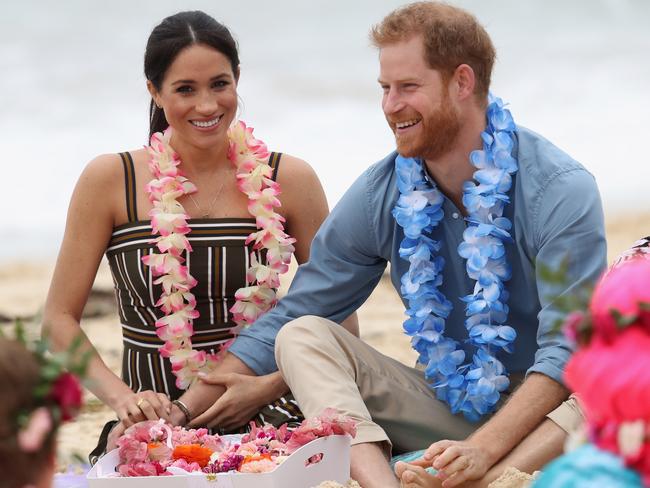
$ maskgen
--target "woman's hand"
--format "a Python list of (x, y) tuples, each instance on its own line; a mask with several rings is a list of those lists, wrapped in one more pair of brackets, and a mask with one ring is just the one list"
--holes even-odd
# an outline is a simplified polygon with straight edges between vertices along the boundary
[(127, 394), (123, 396), (112, 406), (122, 424), (127, 428), (138, 422), (146, 420), (157, 420), (161, 418), (170, 423), (171, 402), (165, 394), (149, 390), (140, 392)]
[(246, 424), (264, 406), (282, 395), (287, 388), (278, 372), (265, 376), (256, 376), (234, 373), (220, 373), (214, 372), (201, 377), (202, 382), (213, 385), (221, 385), (227, 389), (216, 402), (203, 413), (190, 422), (189, 427), (218, 427), (228, 429), (239, 427)]

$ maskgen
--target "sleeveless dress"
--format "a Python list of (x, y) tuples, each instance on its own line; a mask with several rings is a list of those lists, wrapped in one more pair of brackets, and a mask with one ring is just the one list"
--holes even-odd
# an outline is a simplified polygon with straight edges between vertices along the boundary
[[(155, 305), (162, 292), (161, 286), (153, 284), (154, 278), (149, 267), (142, 263), (142, 257), (158, 250), (149, 242), (153, 239), (150, 221), (137, 220), (136, 191), (144, 186), (144, 182), (136, 182), (133, 159), (129, 153), (120, 153), (125, 175), (126, 203), (128, 222), (114, 228), (106, 253), (114, 284), (123, 337), (124, 350), (122, 364), (122, 380), (135, 392), (149, 390), (164, 393), (173, 400), (179, 398), (184, 391), (177, 389), (169, 360), (158, 354), (164, 343), (156, 334), (155, 321), (165, 315)], [(187, 236), (193, 249), (186, 258), (186, 265), (198, 284), (191, 290), (195, 296), (200, 317), (194, 320), (193, 348), (217, 353), (221, 345), (232, 338), (231, 329), (235, 324), (229, 311), (235, 302), (235, 292), (246, 285), (245, 277), (252, 247), (244, 243), (248, 235), (256, 230), (255, 218), (188, 219), (191, 231)], [(294, 398), (287, 396), (278, 400), (258, 414), (255, 421), (278, 424), (303, 420)], [(273, 181), (277, 176), (282, 153), (270, 153), (269, 164), (273, 169)]]

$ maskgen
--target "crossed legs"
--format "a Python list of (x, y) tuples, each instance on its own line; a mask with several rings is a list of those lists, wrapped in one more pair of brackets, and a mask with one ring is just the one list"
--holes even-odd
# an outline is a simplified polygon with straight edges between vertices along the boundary
[(451, 415), (446, 406), (437, 400), (424, 378), (424, 374), (380, 353), (333, 322), (315, 316), (306, 316), (291, 322), (282, 328), (276, 339), (276, 360), (283, 375), (306, 417), (319, 415), (325, 407), (332, 407), (358, 421), (356, 437), (353, 441), (351, 456), (351, 475), (365, 488), (399, 486), (399, 482), (387, 463), (392, 447), (399, 452), (421, 449), (440, 439), (463, 439), (477, 427), (459, 416)]
[[(351, 456), (351, 474), (365, 488), (399, 486), (400, 479), (404, 486), (423, 487), (439, 487), (442, 482), (417, 466), (401, 464), (397, 467), (397, 476), (391, 471), (387, 462), (392, 448), (396, 453), (422, 449), (441, 439), (458, 440), (466, 439), (478, 426), (450, 413), (447, 406), (436, 399), (422, 372), (383, 355), (335, 323), (319, 317), (306, 316), (291, 322), (282, 328), (276, 339), (276, 361), (283, 375), (306, 417), (317, 416), (327, 407), (333, 407), (357, 421), (357, 436), (353, 441)], [(490, 469), (482, 480), (462, 485), (475, 487), (484, 486), (498, 477), (509, 465), (530, 473), (560, 454), (568, 427), (556, 418), (553, 413), (548, 416), (555, 420), (546, 419), (514, 449)], [(579, 414), (568, 412), (572, 422), (579, 421)], [(572, 410), (565, 403), (558, 411)]]

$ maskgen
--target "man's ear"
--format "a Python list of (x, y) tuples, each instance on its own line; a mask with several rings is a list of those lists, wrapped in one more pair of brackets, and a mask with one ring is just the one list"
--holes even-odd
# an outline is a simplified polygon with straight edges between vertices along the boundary
[(149, 92), (156, 106), (161, 107), (160, 98), (158, 91), (150, 80), (147, 80), (146, 85)]
[(460, 64), (455, 70), (452, 77), (452, 82), (454, 85), (458, 100), (463, 101), (474, 96), (474, 91), (476, 82), (474, 70), (468, 64)]

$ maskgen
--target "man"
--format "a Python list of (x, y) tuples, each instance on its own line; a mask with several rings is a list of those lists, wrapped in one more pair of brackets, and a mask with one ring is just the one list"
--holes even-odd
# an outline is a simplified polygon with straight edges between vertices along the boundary
[[(312, 245), (310, 261), (299, 269), (288, 295), (275, 308), (238, 337), (230, 352), (259, 376), (274, 371), (273, 345), (278, 366), (307, 418), (331, 406), (360, 421), (352, 450), (351, 475), (365, 487), (399, 486), (386, 460), (391, 446), (399, 451), (429, 448), (420, 464), (438, 469), (435, 479), (418, 466), (398, 464), (397, 473), (403, 483), (415, 486), (484, 486), (510, 465), (531, 472), (559, 454), (567, 430), (580, 419), (562, 383), (562, 370), (572, 348), (553, 327), (560, 314), (549, 296), (557, 291), (540, 279), (539, 263), (552, 267), (568, 257), (568, 280), (562, 294), (595, 280), (604, 268), (606, 255), (601, 204), (593, 177), (581, 166), (539, 135), (513, 124), (508, 113), (497, 102), (488, 105), (488, 91), (495, 52), (489, 37), (473, 16), (458, 8), (424, 1), (394, 11), (372, 30), (371, 38), (378, 49), (384, 114), (396, 137), (397, 151), (369, 168), (350, 188), (321, 228)], [(382, 355), (337, 325), (367, 299), (389, 262), (392, 282), (408, 310), (407, 331), (412, 336), (426, 374)]]

